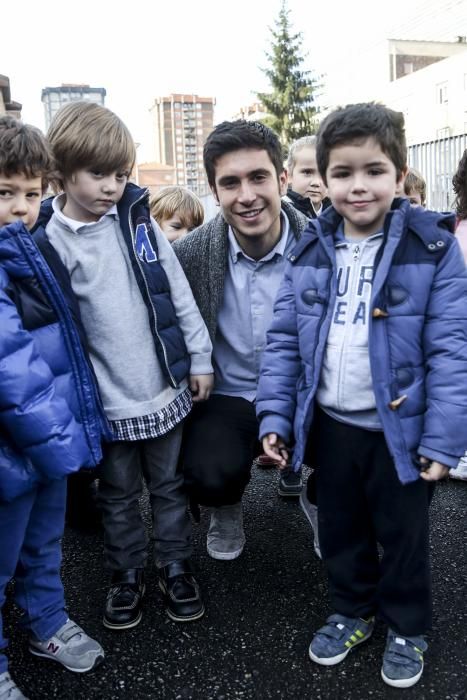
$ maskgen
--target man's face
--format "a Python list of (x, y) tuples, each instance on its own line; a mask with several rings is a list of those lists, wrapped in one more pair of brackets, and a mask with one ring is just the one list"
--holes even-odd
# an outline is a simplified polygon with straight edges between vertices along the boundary
[(373, 137), (366, 140), (338, 146), (331, 149), (326, 174), (328, 193), (336, 210), (343, 216), (345, 234), (352, 236), (368, 236), (382, 230), (385, 216), (390, 209), (398, 187), (405, 177), (405, 173), (398, 177), (395, 166)]
[(305, 146), (296, 152), (295, 164), (292, 172), (289, 176), (289, 182), (291, 189), (304, 197), (309, 198), (316, 207), (319, 207), (325, 195), (325, 187), (318, 170), (316, 159), (316, 149), (312, 146)]
[(42, 177), (29, 177), (23, 174), (18, 174), (7, 176), (0, 172), (0, 227), (18, 220), (21, 220), (28, 229), (32, 228), (36, 222), (38, 217), (41, 203), (42, 193)]
[(106, 174), (86, 169), (82, 169), (77, 171), (65, 181), (66, 202), (62, 212), (70, 218), (78, 222), (87, 223), (98, 221), (109, 209), (121, 199), (125, 187), (128, 180), (129, 170), (116, 171)]
[(274, 166), (266, 150), (246, 148), (226, 153), (215, 162), (215, 184), (212, 189), (214, 197), (220, 206), (224, 219), (234, 230), (239, 244), (254, 240), (274, 243), (280, 234), (281, 197), (286, 191), (286, 174), (284, 170), (278, 177)]
[(409, 201), (412, 206), (423, 206), (423, 204), (421, 194), (418, 190), (412, 188), (405, 196)]

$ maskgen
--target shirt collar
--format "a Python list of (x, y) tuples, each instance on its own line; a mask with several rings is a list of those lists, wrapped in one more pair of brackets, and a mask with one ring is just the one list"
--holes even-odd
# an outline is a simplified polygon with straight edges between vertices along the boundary
[(69, 229), (76, 234), (81, 233), (84, 229), (88, 229), (95, 226), (101, 222), (107, 217), (111, 217), (118, 221), (119, 219), (117, 207), (115, 203), (98, 221), (85, 223), (74, 220), (63, 214), (63, 209), (66, 199), (66, 193), (62, 193), (53, 198), (52, 205), (53, 211), (57, 218)]
[[(277, 255), (283, 257), (285, 252), (290, 228), (289, 221), (285, 213), (281, 210), (280, 214), (281, 218), (281, 235), (278, 241), (271, 251), (268, 252), (264, 257), (259, 260), (254, 260), (255, 263), (260, 262), (266, 262), (272, 259)], [(237, 263), (240, 257), (242, 257), (248, 260), (253, 260), (243, 250), (235, 237), (232, 227), (230, 225), (228, 230), (229, 250), (229, 254), (233, 263)]]

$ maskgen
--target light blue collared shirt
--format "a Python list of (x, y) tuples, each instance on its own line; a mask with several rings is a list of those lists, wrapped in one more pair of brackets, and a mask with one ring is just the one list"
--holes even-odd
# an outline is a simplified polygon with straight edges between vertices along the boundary
[(213, 359), (215, 382), (213, 393), (241, 397), (251, 401), (255, 401), (259, 374), (261, 355), (266, 343), (266, 332), (272, 321), (274, 303), (284, 272), (287, 254), (294, 248), (297, 241), (290, 228), (287, 216), (281, 211), (281, 237), (273, 249), (260, 260), (255, 260), (246, 255), (239, 245), (231, 228), (229, 228), (229, 249), (223, 301), (220, 309), (213, 353)]

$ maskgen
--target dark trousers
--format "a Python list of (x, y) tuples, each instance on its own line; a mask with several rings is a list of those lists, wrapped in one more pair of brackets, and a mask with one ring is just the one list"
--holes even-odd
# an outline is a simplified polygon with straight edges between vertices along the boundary
[(191, 499), (201, 505), (217, 507), (236, 503), (240, 501), (250, 478), (253, 458), (259, 453), (258, 424), (253, 403), (241, 398), (213, 394), (207, 402), (196, 404), (185, 425), (182, 452), (182, 460), (186, 486)]
[(104, 537), (104, 564), (109, 570), (116, 571), (144, 567), (147, 559), (147, 542), (146, 529), (141, 515), (139, 502), (142, 492), (142, 481), (144, 476), (149, 492), (152, 513), (156, 566), (162, 567), (174, 561), (189, 558), (192, 552), (191, 525), (187, 505), (187, 498), (183, 483), (183, 476), (178, 467), (182, 430), (179, 426), (160, 438), (130, 442), (117, 442), (109, 445), (101, 466), (99, 486), (99, 500), (103, 515)]
[[(375, 613), (395, 631), (404, 636), (423, 635), (431, 626), (431, 582), (429, 562), (429, 526), (428, 507), (432, 490), (422, 479), (404, 486), (399, 482), (393, 461), (389, 453), (383, 433), (356, 428), (334, 420), (318, 409), (311, 439), (314, 444), (320, 546), (328, 571), (330, 598), (335, 611), (347, 616), (364, 618)], [(384, 548), (381, 562), (378, 555), (377, 542)]]

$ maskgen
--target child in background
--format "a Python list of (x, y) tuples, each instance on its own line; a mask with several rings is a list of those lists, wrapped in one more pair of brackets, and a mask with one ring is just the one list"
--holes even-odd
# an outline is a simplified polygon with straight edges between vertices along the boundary
[(420, 172), (411, 167), (407, 172), (404, 183), (404, 196), (409, 199), (410, 204), (414, 206), (420, 206), (425, 207), (426, 203), (426, 182)]
[(191, 191), (184, 187), (178, 186), (172, 186), (164, 188), (151, 196), (149, 205), (151, 214), (171, 243), (185, 235), (190, 231), (202, 224), (204, 219), (204, 212), (202, 203), (196, 195)]
[[(389, 626), (381, 671), (384, 682), (393, 687), (411, 687), (422, 677), (425, 634), (432, 625), (428, 509), (433, 483), (447, 475), (450, 467), (456, 466), (467, 445), (467, 274), (459, 247), (451, 232), (454, 217), (410, 206), (406, 199), (395, 199), (396, 187), (403, 183), (407, 166), (403, 115), (376, 103), (348, 105), (329, 114), (321, 124), (317, 141), (317, 162), (334, 206), (311, 223), (292, 253), (275, 304), (274, 315), (262, 361), (256, 404), (264, 450), (282, 466), (287, 465), (287, 445), (295, 438), (293, 465), (300, 467), (307, 446), (314, 452), (321, 551), (328, 571), (330, 597), (334, 611), (310, 642), (309, 657), (316, 663), (329, 667), (343, 661), (351, 649), (372, 636), (376, 614)], [(377, 543), (384, 549), (380, 562)]]
[[(58, 662), (71, 671), (82, 672), (91, 670), (105, 657), (102, 647), (67, 617), (60, 571), (66, 497), (66, 476), (84, 466), (94, 467), (101, 457), (101, 436), (105, 431), (105, 419), (100, 410), (90, 367), (80, 342), (64, 297), (29, 232), (38, 218), (42, 195), (54, 170), (53, 159), (43, 136), (38, 129), (6, 116), (0, 118), (0, 495), (0, 611), (5, 601), (6, 586), (11, 578), (15, 577), (14, 598), (23, 612), (22, 624), (30, 633), (30, 651), (35, 655)], [(7, 645), (0, 616), (0, 700), (19, 700), (25, 697), (9, 675), (7, 656), (2, 653)]]
[(304, 136), (291, 144), (287, 161), (288, 181), (288, 189), (284, 199), (309, 218), (315, 218), (330, 205), (330, 201), (326, 194), (326, 189), (317, 167), (316, 158), (316, 136)]
[(147, 559), (147, 536), (139, 505), (143, 477), (148, 484), (153, 520), (156, 564), (169, 618), (180, 622), (198, 619), (204, 614), (204, 604), (189, 561), (192, 552), (191, 527), (183, 481), (178, 465), (183, 421), (192, 408), (192, 401), (206, 400), (212, 386), (211, 343), (187, 281), (167, 239), (150, 220), (147, 191), (127, 182), (135, 159), (135, 145), (127, 128), (113, 112), (99, 105), (87, 102), (72, 102), (57, 113), (47, 133), (56, 160), (63, 192), (43, 206), (41, 222), (44, 236), (57, 252), (63, 278), (68, 280), (77, 299), (104, 407), (116, 440), (108, 446), (99, 472), (99, 495), (104, 527), (104, 565), (112, 573), (103, 619), (105, 627), (121, 630), (136, 626), (142, 618), (141, 606), (145, 589), (144, 572)]
[[(461, 248), (466, 263), (467, 265), (467, 151), (466, 149), (459, 162), (457, 170), (453, 178), (453, 189), (456, 195), (454, 206), (457, 217), (455, 234)], [(450, 477), (458, 480), (467, 481), (467, 452), (461, 459), (457, 467), (450, 470)]]

